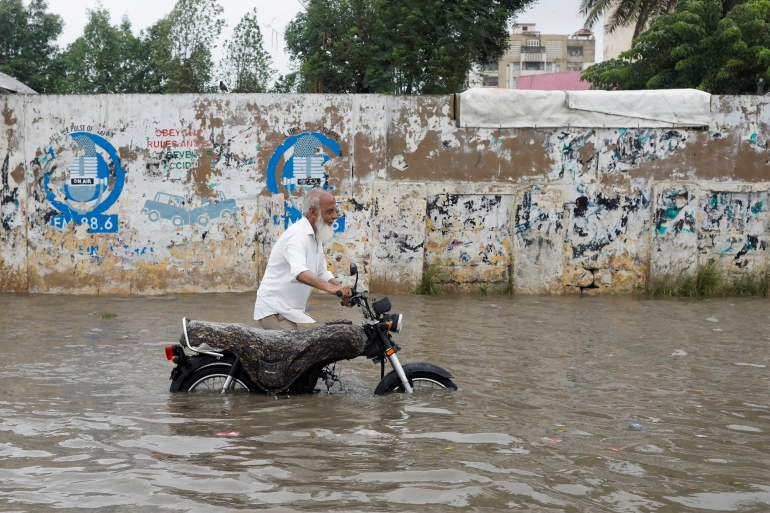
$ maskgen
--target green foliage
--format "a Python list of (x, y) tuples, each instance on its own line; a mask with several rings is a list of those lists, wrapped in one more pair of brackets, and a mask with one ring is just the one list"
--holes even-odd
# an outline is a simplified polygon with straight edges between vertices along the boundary
[(215, 89), (212, 84), (214, 67), (212, 52), (225, 23), (222, 17), (223, 9), (216, 0), (178, 0), (173, 10), (148, 30), (147, 41), (150, 46), (150, 62), (155, 71), (155, 81), (160, 92), (175, 93), (211, 92)]
[(668, 296), (770, 296), (770, 274), (769, 270), (744, 273), (730, 279), (725, 273), (715, 262), (711, 262), (700, 268), (694, 273), (675, 276), (669, 275), (651, 278), (648, 291), (651, 295)]
[(722, 2), (718, 0), (685, 0), (679, 4), (674, 13), (656, 18), (652, 21), (649, 29), (634, 40), (632, 48), (614, 59), (591, 66), (582, 74), (582, 79), (591, 82), (593, 89), (621, 90), (693, 88), (714, 94), (753, 94), (760, 77), (770, 83), (770, 0), (753, 0), (733, 6), (724, 16)]
[(634, 31), (633, 38), (637, 37), (652, 18), (672, 12), (677, 5), (677, 0), (581, 0), (580, 13), (586, 17), (585, 28), (591, 28), (604, 16), (606, 29), (610, 32), (614, 32), (617, 28), (634, 24)]
[(303, 92), (411, 94), (427, 94), (456, 92), (461, 90), (468, 74), (474, 65), (497, 62), (508, 46), (508, 21), (534, 0), (446, 0), (439, 2), (435, 0), (307, 0), (306, 11), (300, 12), (289, 25), (286, 31), (287, 50), (299, 70), (298, 89)]
[(87, 10), (88, 20), (84, 30), (84, 34), (71, 44), (63, 55), (64, 73), (56, 87), (58, 93), (90, 94), (140, 92), (150, 92), (147, 81), (148, 69), (146, 44), (139, 38), (133, 35), (129, 20), (125, 17), (119, 26), (111, 25), (109, 12), (101, 7), (91, 10)]
[(229, 87), (231, 92), (240, 93), (263, 93), (267, 91), (269, 81), (273, 73), (271, 68), (272, 60), (270, 56), (263, 48), (263, 37), (257, 19), (257, 8), (244, 16), (235, 28), (233, 38), (225, 44), (226, 55), (220, 66), (220, 78)]
[(299, 78), (297, 73), (293, 72), (285, 75), (279, 75), (278, 79), (274, 83), (270, 90), (271, 93), (294, 93), (298, 92), (298, 84)]
[(101, 315), (102, 320), (103, 319), (113, 319), (117, 317), (117, 314), (113, 312), (106, 312)]
[(0, 71), (14, 77), (40, 93), (53, 92), (60, 65), (58, 61), (59, 49), (55, 42), (62, 32), (63, 22), (60, 16), (47, 12), (48, 6), (46, 0), (33, 0), (25, 7), (22, 0), (0, 0)]
[(438, 295), (442, 293), (442, 289), (440, 283), (440, 272), (438, 266), (434, 265), (428, 265), (424, 267), (420, 283), (413, 293), (420, 295)]

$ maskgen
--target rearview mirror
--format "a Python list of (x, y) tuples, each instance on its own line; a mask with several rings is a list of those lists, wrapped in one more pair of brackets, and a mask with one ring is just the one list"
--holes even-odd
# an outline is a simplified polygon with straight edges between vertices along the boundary
[(350, 266), (350, 275), (353, 276), (358, 274), (357, 267), (355, 263), (351, 263)]

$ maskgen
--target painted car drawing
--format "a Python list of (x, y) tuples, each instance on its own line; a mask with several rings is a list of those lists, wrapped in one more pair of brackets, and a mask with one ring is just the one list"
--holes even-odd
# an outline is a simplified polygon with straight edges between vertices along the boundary
[(211, 219), (221, 218), (229, 221), (237, 207), (234, 198), (227, 199), (222, 192), (218, 190), (218, 200), (208, 202), (198, 207), (189, 210), (185, 208), (185, 202), (182, 196), (161, 192), (156, 193), (154, 199), (146, 201), (141, 213), (147, 215), (150, 221), (155, 222), (162, 218), (170, 220), (174, 226), (179, 227), (196, 222), (199, 226), (206, 226)]

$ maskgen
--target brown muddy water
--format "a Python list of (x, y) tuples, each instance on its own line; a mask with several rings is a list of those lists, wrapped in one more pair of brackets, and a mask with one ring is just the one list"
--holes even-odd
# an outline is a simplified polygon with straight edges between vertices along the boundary
[[(170, 365), (162, 348), (180, 339), (182, 318), (251, 323), (254, 294), (169, 295), (156, 297), (0, 295), (0, 511), (217, 512), (241, 510), (296, 511), (535, 511), (606, 512), (770, 511), (770, 303), (765, 299), (662, 300), (637, 297), (512, 297), (461, 295), (433, 297), (391, 296), (395, 311), (405, 312), (405, 330), (398, 338), (402, 363), (427, 361), (451, 370), (461, 391), (374, 397), (380, 367), (362, 358), (341, 365), (347, 392), (280, 399), (264, 396), (204, 396), (168, 393)], [(332, 297), (313, 296), (309, 310), (320, 319), (343, 316), (360, 320), (358, 311), (342, 309)], [(101, 319), (104, 312), (116, 312), (116, 319)]]

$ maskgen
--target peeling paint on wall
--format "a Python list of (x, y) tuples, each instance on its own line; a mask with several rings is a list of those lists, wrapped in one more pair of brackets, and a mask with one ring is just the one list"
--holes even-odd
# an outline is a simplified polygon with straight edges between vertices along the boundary
[(768, 267), (770, 236), (770, 152), (770, 101), (762, 97), (712, 97), (713, 122), (708, 131), (623, 128), (497, 129), (460, 129), (448, 116), (448, 96), (304, 95), (37, 96), (0, 98), (0, 291), (147, 293), (255, 290), (276, 238), (301, 215), (301, 199), (307, 188), (322, 186), (335, 195), (340, 213), (334, 241), (325, 248), (330, 268), (347, 284), (349, 262), (357, 262), (363, 287), (380, 292), (411, 292), (419, 282), (425, 265), (438, 265), (443, 280), (457, 290), (473, 290), (485, 284), (513, 282), (518, 293), (595, 293), (641, 289), (651, 276), (692, 271), (714, 260), (734, 274)]
[[(535, 186), (523, 190), (517, 197), (514, 218), (514, 237), (513, 266), (515, 274), (514, 284), (517, 293), (561, 293), (563, 289), (562, 276), (564, 264), (564, 205), (563, 200), (564, 186)], [(531, 272), (535, 268), (539, 272)]]
[(427, 197), (427, 217), (425, 257), (427, 265), (438, 265), (440, 281), (460, 288), (490, 282), (507, 282), (511, 259), (510, 236), (510, 213), (514, 198), (510, 195), (481, 195), (441, 194)]
[(746, 269), (750, 270), (761, 269), (767, 264), (768, 234), (768, 202), (770, 194), (767, 190), (755, 190), (751, 187), (735, 187), (731, 190), (718, 190), (708, 189), (702, 190), (699, 205), (702, 217), (699, 229), (699, 251), (704, 259), (717, 261), (729, 270)]
[(660, 184), (655, 186), (655, 208), (651, 255), (651, 275), (655, 276), (670, 275), (676, 275), (682, 273), (693, 273), (697, 268), (697, 187), (689, 184)]

